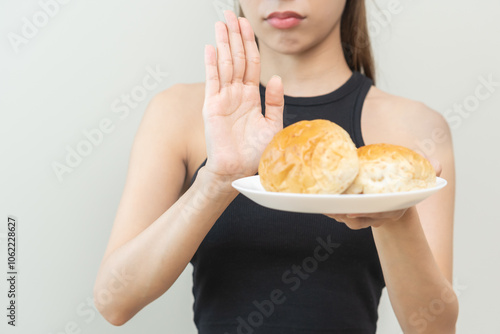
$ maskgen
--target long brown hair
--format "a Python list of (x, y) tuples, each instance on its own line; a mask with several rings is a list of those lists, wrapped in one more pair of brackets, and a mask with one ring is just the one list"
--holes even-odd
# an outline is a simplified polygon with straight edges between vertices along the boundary
[(346, 4), (341, 19), (341, 41), (345, 58), (351, 70), (363, 73), (375, 82), (375, 71), (374, 60), (368, 30), (365, 0), (346, 0)]
[[(346, 0), (346, 4), (341, 19), (341, 40), (344, 56), (349, 68), (353, 71), (357, 71), (372, 79), (375, 85), (375, 69), (373, 55), (368, 30), (365, 0)], [(240, 6), (239, 8), (239, 16), (245, 17)], [(256, 36), (257, 46), (258, 41)]]

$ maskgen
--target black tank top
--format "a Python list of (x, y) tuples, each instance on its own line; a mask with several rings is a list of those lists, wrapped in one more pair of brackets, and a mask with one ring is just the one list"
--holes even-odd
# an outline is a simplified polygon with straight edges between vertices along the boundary
[[(212, 227), (191, 260), (193, 267), (194, 320), (200, 334), (261, 334), (298, 333), (302, 334), (327, 333), (375, 333), (378, 316), (377, 310), (382, 290), (385, 284), (371, 229), (351, 230), (347, 226), (321, 214), (311, 214), (287, 212), (262, 207), (239, 193)], [(356, 72), (338, 89), (328, 94), (312, 97), (297, 97), (285, 96), (284, 127), (301, 120), (328, 119), (343, 127), (350, 135), (357, 147), (364, 146), (361, 132), (360, 121), (363, 102), (373, 82), (361, 73)], [(264, 113), (265, 86), (260, 85), (262, 108)]]

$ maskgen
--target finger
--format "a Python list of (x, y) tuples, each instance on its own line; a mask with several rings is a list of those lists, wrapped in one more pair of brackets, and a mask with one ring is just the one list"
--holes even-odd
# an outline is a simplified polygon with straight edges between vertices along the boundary
[(226, 24), (220, 21), (217, 21), (215, 27), (216, 25), (216, 43), (217, 47), (218, 69), (220, 84), (220, 88), (224, 87), (231, 83), (232, 78), (233, 66), (229, 43), (228, 34)]
[(419, 151), (417, 152), (422, 155), (424, 157), (430, 162), (434, 169), (437, 177), (439, 177), (441, 175), (442, 169), (441, 163), (436, 159), (429, 157), (425, 152)]
[(353, 219), (359, 219), (357, 220), (364, 219), (369, 219), (373, 220), (384, 219), (389, 219), (400, 218), (406, 211), (406, 209), (401, 209), (403, 210), (398, 210), (382, 212), (373, 213), (357, 214), (348, 214), (347, 213), (346, 218)]
[(356, 214), (348, 214), (347, 213), (346, 218), (353, 219), (369, 218), (372, 219), (379, 219), (385, 217), (386, 213), (384, 212), (380, 212), (382, 213), (374, 213)]
[(323, 214), (339, 222), (343, 222), (343, 217), (345, 217), (345, 215), (335, 214)]
[(433, 167), (436, 173), (436, 176), (440, 176), (442, 172), (442, 167), (441, 163), (437, 160), (432, 158), (428, 158), (428, 159)]
[(281, 78), (275, 74), (269, 81), (266, 88), (265, 95), (265, 117), (270, 120), (279, 124), (283, 123), (284, 96), (284, 90)]
[(243, 43), (245, 51), (246, 59), (246, 63), (245, 72), (243, 80), (244, 84), (254, 85), (258, 86), (260, 82), (260, 54), (256, 43), (254, 34), (253, 30), (250, 25), (249, 21), (245, 18), (239, 17), (239, 21)]
[(370, 227), (372, 225), (369, 223), (365, 223), (355, 222), (347, 221), (343, 223), (350, 228), (352, 230), (358, 230)]
[(206, 45), (204, 50), (205, 66), (206, 79), (205, 90), (205, 96), (210, 97), (216, 95), (219, 91), (219, 78), (217, 69), (217, 65), (215, 49), (212, 45)]
[(233, 69), (232, 82), (242, 82), (244, 76), (245, 70), (245, 59), (246, 59), (242, 40), (240, 30), (239, 24), (236, 16), (231, 10), (224, 11), (224, 16), (225, 16), (229, 34), (229, 41), (231, 53), (232, 55)]
[(337, 222), (342, 223), (349, 227), (350, 229), (355, 230), (366, 228), (370, 226), (375, 223), (370, 219), (368, 218), (353, 219), (349, 219), (347, 214), (323, 214), (325, 215), (336, 220)]

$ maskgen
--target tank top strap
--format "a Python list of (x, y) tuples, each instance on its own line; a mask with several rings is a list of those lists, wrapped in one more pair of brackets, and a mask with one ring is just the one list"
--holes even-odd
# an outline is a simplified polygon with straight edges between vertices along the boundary
[(354, 141), (357, 147), (360, 147), (365, 145), (362, 134), (361, 127), (361, 117), (362, 111), (366, 97), (369, 91), (373, 84), (373, 80), (365, 76), (362, 76), (363, 79), (358, 91), (354, 105), (354, 109), (352, 115), (352, 125)]

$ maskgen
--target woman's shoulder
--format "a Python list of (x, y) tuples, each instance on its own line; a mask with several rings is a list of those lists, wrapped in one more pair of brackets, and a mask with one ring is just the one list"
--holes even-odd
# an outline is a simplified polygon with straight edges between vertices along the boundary
[(387, 142), (406, 146), (411, 148), (418, 149), (419, 143), (428, 140), (434, 140), (439, 137), (441, 141), (445, 137), (451, 140), (450, 130), (446, 119), (438, 112), (434, 110), (422, 102), (391, 94), (376, 87), (372, 86), (365, 100), (362, 116), (362, 129), (365, 140), (365, 144), (380, 142)]
[(162, 91), (155, 95), (154, 100), (157, 104), (170, 108), (181, 108), (181, 110), (190, 111), (194, 109), (201, 111), (198, 107), (203, 105), (205, 84), (204, 82), (198, 82), (194, 83), (177, 83)]
[(151, 124), (155, 123), (162, 126), (163, 130), (159, 132), (158, 136), (171, 136), (174, 134), (176, 150), (180, 152), (187, 172), (185, 182), (183, 186), (182, 193), (189, 187), (190, 181), (196, 170), (203, 161), (206, 155), (204, 131), (204, 126), (202, 114), (204, 100), (205, 82), (198, 82), (196, 83), (177, 83), (155, 95), (151, 102), (152, 107), (147, 109), (156, 114), (152, 117), (156, 122), (148, 122)]
[[(183, 131), (185, 133), (184, 129), (195, 130), (193, 127), (197, 126), (202, 120), (202, 108), (204, 100), (204, 82), (200, 83), (177, 83), (158, 93), (153, 97), (150, 103), (151, 107), (146, 110), (156, 113), (155, 118), (158, 122), (167, 122), (171, 125)], [(186, 132), (191, 134), (191, 131)]]
[[(369, 105), (370, 109), (376, 116), (394, 119), (395, 122), (402, 123), (399, 125), (418, 125), (423, 122), (426, 125), (430, 125), (434, 124), (439, 125), (447, 122), (442, 115), (422, 102), (399, 96), (391, 94), (373, 86), (369, 93), (365, 102)], [(417, 121), (418, 124), (414, 124), (410, 121)]]

